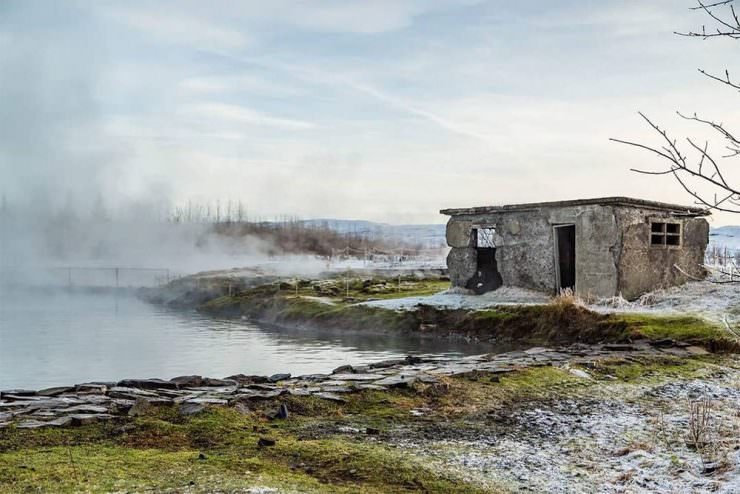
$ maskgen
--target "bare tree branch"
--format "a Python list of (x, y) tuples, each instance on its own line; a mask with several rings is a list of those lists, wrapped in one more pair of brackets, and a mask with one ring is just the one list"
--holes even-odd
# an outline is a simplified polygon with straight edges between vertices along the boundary
[[(647, 175), (672, 175), (685, 192), (694, 198), (696, 204), (711, 210), (740, 214), (740, 187), (729, 182), (720, 161), (711, 154), (709, 141), (700, 144), (690, 137), (685, 138), (686, 144), (682, 146), (663, 129), (641, 112), (638, 113), (644, 120), (658, 135), (662, 144), (654, 145), (620, 139), (610, 139), (613, 141), (646, 150), (662, 159), (665, 167), (657, 170), (650, 170), (631, 168), (635, 172)], [(720, 0), (713, 3), (706, 3), (702, 0), (697, 0), (698, 5), (690, 9), (703, 12), (717, 26), (708, 32), (703, 25), (700, 32), (692, 31), (677, 34), (684, 36), (707, 38), (724, 36), (733, 39), (740, 39), (740, 21), (733, 5), (734, 0)], [(708, 127), (724, 141), (724, 147), (728, 152), (719, 158), (726, 159), (740, 156), (740, 139), (721, 123), (708, 119), (699, 117), (696, 113), (690, 116), (677, 112), (680, 118), (698, 123)], [(702, 69), (698, 69), (703, 76), (740, 91), (740, 83), (731, 79), (727, 69), (722, 77), (709, 73)]]

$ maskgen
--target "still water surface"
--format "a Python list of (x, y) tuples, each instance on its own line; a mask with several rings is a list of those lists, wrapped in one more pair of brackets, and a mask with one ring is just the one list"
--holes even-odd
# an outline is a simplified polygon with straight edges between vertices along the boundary
[(237, 373), (267, 375), (279, 372), (289, 372), (295, 375), (328, 372), (340, 365), (363, 363), (408, 355), (454, 355), (483, 353), (492, 350), (490, 346), (443, 339), (422, 338), (411, 335), (352, 333), (338, 331), (286, 330), (239, 321), (212, 320), (193, 313), (178, 312), (144, 302), (133, 297), (113, 294), (96, 295), (58, 291), (32, 291), (0, 290), (0, 389), (17, 388), (39, 388), (93, 381), (112, 381), (124, 378), (171, 377), (190, 373), (220, 378)]

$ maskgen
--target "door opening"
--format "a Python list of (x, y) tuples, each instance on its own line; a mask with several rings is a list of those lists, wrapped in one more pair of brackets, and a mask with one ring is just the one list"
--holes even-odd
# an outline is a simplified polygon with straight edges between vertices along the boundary
[(494, 240), (495, 229), (491, 228), (480, 228), (473, 230), (473, 240), (475, 244), (477, 259), (477, 266), (476, 275), (468, 281), (467, 288), (473, 290), (476, 294), (480, 294), (497, 289), (504, 283), (497, 267), (496, 254), (496, 246)]
[(575, 225), (564, 225), (554, 227), (555, 235), (555, 239), (557, 263), (557, 286), (559, 290), (568, 289), (575, 290), (576, 278), (576, 261), (575, 238)]

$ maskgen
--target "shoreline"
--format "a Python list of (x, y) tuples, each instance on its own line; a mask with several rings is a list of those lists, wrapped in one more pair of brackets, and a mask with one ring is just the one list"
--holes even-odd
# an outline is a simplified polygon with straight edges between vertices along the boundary
[[(564, 367), (579, 366), (598, 360), (617, 358), (621, 359), (670, 357), (683, 358), (712, 355), (703, 348), (676, 342), (652, 342), (644, 340), (632, 344), (576, 345), (553, 348), (538, 347), (499, 353), (452, 357), (424, 357), (411, 356), (353, 366), (344, 364), (331, 372), (294, 376), (289, 373), (277, 373), (269, 376), (237, 374), (221, 378), (215, 378), (196, 375), (178, 376), (168, 380), (157, 378), (128, 378), (113, 382), (95, 381), (65, 386), (56, 386), (39, 390), (21, 389), (0, 390), (0, 428), (14, 426), (21, 429), (74, 426), (126, 416), (136, 404), (147, 403), (162, 406), (189, 404), (234, 406), (241, 401), (276, 399), (284, 395), (313, 396), (332, 401), (343, 402), (341, 395), (369, 390), (387, 391), (396, 388), (408, 388), (417, 383), (438, 384), (441, 377), (453, 377), (476, 373), (504, 374), (542, 366)], [(574, 375), (587, 378), (585, 371)]]
[[(263, 492), (511, 492), (526, 486), (549, 492), (568, 492), (573, 487), (619, 493), (634, 480), (627, 473), (635, 454), (655, 456), (655, 465), (645, 468), (639, 480), (654, 489), (728, 492), (740, 479), (740, 463), (732, 459), (734, 443), (720, 443), (722, 456), (707, 462), (682, 441), (683, 431), (669, 444), (653, 442), (654, 428), (685, 428), (687, 411), (681, 393), (696, 401), (709, 392), (722, 414), (714, 416), (728, 432), (740, 426), (740, 361), (737, 355), (713, 355), (696, 346), (653, 344), (645, 341), (627, 345), (575, 345), (557, 348), (538, 347), (494, 355), (428, 359), (411, 358), (336, 369), (331, 374), (254, 376), (238, 375), (223, 379), (184, 375), (170, 380), (129, 379), (111, 383), (89, 383), (49, 390), (5, 392), (0, 396), (0, 493), (15, 492), (33, 485), (36, 490), (59, 492), (163, 491), (184, 492), (243, 492), (246, 485)], [(654, 410), (662, 410), (664, 425), (654, 422)], [(590, 439), (600, 437), (609, 447), (593, 445)], [(610, 476), (605, 484), (602, 469), (609, 468)], [(77, 475), (59, 475), (75, 467)], [(162, 477), (161, 464), (171, 473)], [(677, 457), (673, 465), (661, 459)]]

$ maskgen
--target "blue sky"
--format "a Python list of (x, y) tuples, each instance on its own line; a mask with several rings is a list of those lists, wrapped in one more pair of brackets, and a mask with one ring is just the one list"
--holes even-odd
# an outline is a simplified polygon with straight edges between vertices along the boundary
[[(0, 126), (0, 190), (12, 201), (38, 196), (51, 203), (74, 201), (84, 207), (101, 194), (112, 210), (133, 203), (182, 203), (186, 201), (242, 200), (253, 215), (358, 218), (391, 222), (442, 222), (439, 208), (614, 195), (625, 195), (683, 203), (691, 202), (670, 179), (638, 176), (629, 167), (656, 167), (659, 163), (644, 153), (608, 141), (609, 137), (653, 140), (635, 112), (642, 110), (678, 134), (696, 135), (698, 130), (675, 118), (674, 110), (699, 111), (731, 125), (740, 117), (732, 95), (699, 76), (697, 67), (721, 72), (733, 59), (733, 42), (685, 39), (671, 33), (704, 24), (702, 15), (688, 10), (693, 1), (533, 1), (529, 2), (433, 1), (109, 2), (103, 1), (31, 2), (6, 0), (0, 3)], [(714, 224), (737, 223), (732, 217), (717, 215)]]

